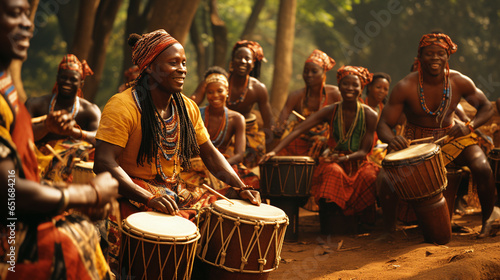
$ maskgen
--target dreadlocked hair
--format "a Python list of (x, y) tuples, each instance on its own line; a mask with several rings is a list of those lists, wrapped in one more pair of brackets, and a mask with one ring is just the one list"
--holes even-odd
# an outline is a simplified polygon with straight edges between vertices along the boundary
[[(162, 146), (161, 141), (164, 136), (162, 118), (155, 106), (148, 89), (147, 80), (148, 75), (143, 75), (137, 80), (136, 89), (141, 111), (141, 118), (142, 134), (141, 143), (136, 161), (138, 165), (144, 165), (145, 160), (149, 165), (157, 154), (162, 152)], [(199, 155), (200, 151), (196, 139), (196, 133), (185, 106), (181, 93), (177, 92), (172, 95), (176, 113), (178, 114), (179, 126), (179, 136), (180, 146), (178, 152), (182, 168), (189, 169), (191, 166), (190, 158), (194, 156)]]

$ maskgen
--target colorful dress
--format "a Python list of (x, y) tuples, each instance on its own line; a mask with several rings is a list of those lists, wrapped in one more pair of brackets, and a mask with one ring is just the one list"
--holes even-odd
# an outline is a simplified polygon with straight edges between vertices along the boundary
[[(336, 163), (328, 163), (321, 160), (319, 164), (314, 171), (311, 193), (317, 201), (324, 198), (327, 203), (332, 202), (338, 205), (343, 211), (344, 215), (352, 215), (360, 212), (375, 203), (376, 189), (375, 182), (380, 169), (377, 165), (365, 158), (361, 160), (341, 162), (340, 164)], [(329, 146), (341, 155), (347, 155), (359, 150), (361, 143), (366, 131), (366, 127), (364, 110), (362, 104), (358, 102), (358, 106), (356, 118), (346, 134), (343, 133), (342, 112), (342, 103), (337, 103), (330, 125), (330, 137)]]
[[(44, 220), (32, 221), (10, 220), (7, 216), (7, 224), (0, 224), (0, 279), (106, 279), (110, 278), (110, 272), (99, 245), (99, 240), (94, 226), (88, 219), (75, 215), (48, 217)], [(9, 75), (4, 72), (0, 74), (0, 144), (0, 158), (10, 158), (15, 164), (15, 171), (19, 178), (38, 182), (38, 176), (33, 133), (31, 126), (31, 118), (25, 106), (18, 99), (17, 93)], [(13, 222), (15, 226), (15, 244), (8, 238), (12, 233), (10, 226)], [(10, 263), (13, 254), (15, 262)]]

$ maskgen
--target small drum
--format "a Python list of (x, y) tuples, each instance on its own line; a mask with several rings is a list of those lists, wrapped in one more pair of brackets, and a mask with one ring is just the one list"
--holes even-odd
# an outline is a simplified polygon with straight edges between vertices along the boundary
[(315, 162), (313, 158), (306, 156), (275, 156), (260, 165), (260, 190), (263, 196), (285, 196), (304, 197), (309, 196)]
[(83, 161), (75, 164), (72, 170), (72, 174), (73, 178), (72, 182), (78, 184), (85, 184), (87, 183), (96, 176), (94, 172), (93, 173), (93, 168), (94, 162), (83, 162)]
[(257, 118), (255, 114), (251, 113), (249, 113), (248, 117), (245, 118), (246, 126), (250, 126), (254, 124), (257, 120)]
[(277, 269), (281, 258), (281, 251), (285, 233), (288, 223), (288, 219), (285, 213), (279, 208), (265, 204), (257, 206), (241, 200), (231, 200), (234, 205), (224, 200), (215, 201), (205, 214), (205, 220), (202, 225), (199, 250), (197, 255), (203, 262), (208, 263), (210, 273), (206, 274), (212, 279), (242, 279), (246, 278), (257, 279), (265, 279), (271, 271)]
[(407, 201), (418, 200), (431, 197), (442, 192), (447, 186), (446, 170), (442, 158), (440, 148), (438, 145), (431, 143), (413, 145), (405, 149), (387, 154), (382, 163), (382, 165), (400, 198)]
[(119, 270), (122, 274), (122, 277), (128, 279), (146, 280), (153, 279), (190, 279), (198, 239), (201, 237), (195, 224), (188, 220), (181, 217), (164, 214), (156, 212), (140, 212), (131, 215), (124, 220), (122, 224), (122, 238), (120, 252)]
[(500, 148), (494, 148), (489, 152), (488, 157), (489, 162), (494, 175), (495, 181), (495, 183), (500, 183)]

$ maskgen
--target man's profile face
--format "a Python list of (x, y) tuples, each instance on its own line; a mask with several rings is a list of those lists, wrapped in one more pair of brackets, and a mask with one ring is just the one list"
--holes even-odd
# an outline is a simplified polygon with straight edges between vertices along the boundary
[(448, 55), (446, 49), (443, 48), (437, 45), (428, 45), (430, 46), (423, 47), (420, 54), (420, 60), (421, 66), (423, 71), (433, 76), (437, 76), (444, 72), (448, 61)]
[(18, 59), (25, 59), (27, 56), (27, 51), (29, 47), (29, 41), (32, 36), (32, 32), (31, 30), (32, 24), (29, 19), (30, 8), (29, 3), (25, 0), (0, 0), (0, 56), (8, 60), (13, 58)]

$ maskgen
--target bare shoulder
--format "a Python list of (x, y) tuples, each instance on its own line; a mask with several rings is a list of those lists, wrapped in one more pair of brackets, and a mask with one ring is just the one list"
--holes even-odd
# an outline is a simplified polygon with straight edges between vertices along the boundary
[(96, 104), (92, 103), (85, 99), (81, 98), (80, 99), (80, 105), (83, 111), (88, 113), (91, 114), (100, 115), (101, 113), (100, 109)]
[(341, 100), (341, 94), (339, 89), (338, 86), (327, 84), (325, 86), (325, 91), (328, 96), (333, 98), (332, 102), (336, 102)]
[(474, 85), (474, 84), (471, 78), (465, 75), (458, 71), (450, 69), (450, 75), (449, 77), (452, 82), (453, 83), (459, 85), (459, 86)]
[(245, 123), (245, 119), (243, 115), (240, 113), (236, 111), (228, 109), (228, 118), (234, 122), (237, 123)]
[(250, 82), (249, 80), (250, 86), (250, 88), (260, 96), (262, 95), (266, 95), (267, 97), (268, 93), (267, 88), (264, 83), (253, 77), (250, 77)]
[(28, 110), (33, 117), (40, 116), (48, 113), (50, 102), (52, 95), (46, 95), (42, 96), (36, 97), (31, 97), (26, 100), (25, 105)]
[(362, 104), (365, 114), (366, 119), (369, 120), (377, 120), (378, 118), (378, 114), (369, 106), (365, 104)]
[(390, 98), (393, 99), (397, 97), (399, 99), (403, 99), (414, 91), (417, 87), (418, 77), (418, 73), (416, 72), (412, 72), (399, 81), (397, 82), (392, 91), (391, 94)]

